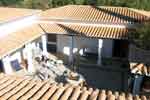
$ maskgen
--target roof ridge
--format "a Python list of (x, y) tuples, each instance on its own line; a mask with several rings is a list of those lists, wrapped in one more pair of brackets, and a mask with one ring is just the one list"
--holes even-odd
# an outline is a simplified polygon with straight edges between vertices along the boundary
[[(85, 7), (92, 7), (94, 5), (78, 5), (68, 4), (70, 5), (65, 5), (60, 7), (68, 7), (72, 6)], [(129, 8), (127, 7), (115, 6), (94, 6), (97, 7), (104, 7), (117, 8)], [(61, 8), (59, 7), (58, 7), (56, 8)], [(52, 7), (52, 9), (53, 9), (53, 8)]]

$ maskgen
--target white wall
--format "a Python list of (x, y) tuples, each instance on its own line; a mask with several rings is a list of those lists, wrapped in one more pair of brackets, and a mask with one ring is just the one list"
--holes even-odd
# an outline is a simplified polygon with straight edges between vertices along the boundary
[[(98, 39), (91, 38), (81, 37), (74, 37), (74, 49), (73, 51), (75, 52), (79, 49), (77, 48), (87, 48), (86, 51), (87, 52), (93, 53), (97, 53), (98, 51)], [(64, 55), (69, 55), (70, 53), (71, 42), (71, 38), (70, 36), (58, 35), (57, 36), (57, 52), (60, 52), (66, 54)], [(104, 45), (101, 47), (103, 48), (102, 52), (102, 56), (105, 57), (112, 57), (113, 41), (114, 40), (103, 40), (102, 44), (100, 45)], [(82, 50), (82, 49), (80, 51), (80, 55)]]
[(5, 73), (8, 74), (12, 74), (13, 72), (12, 66), (11, 66), (10, 62), (10, 58), (11, 57), (7, 56), (6, 57), (2, 59), (4, 70)]
[(67, 36), (57, 35), (57, 52), (64, 53), (65, 55), (69, 55), (70, 54), (71, 40), (70, 42), (71, 38), (72, 37)]
[[(31, 42), (30, 45), (31, 50), (33, 57), (36, 57), (40, 55), (42, 51), (39, 47), (38, 48), (39, 42), (37, 41), (33, 42)], [(27, 59), (27, 55), (28, 51), (26, 48), (21, 49), (23, 50), (23, 55), (24, 59)]]
[[(23, 51), (23, 55), (24, 59), (27, 59), (27, 52), (28, 52), (26, 48), (22, 48), (18, 50), (8, 56), (6, 60), (5, 58), (2, 59), (4, 67), (5, 73), (10, 74), (13, 72), (12, 66), (11, 65), (11, 61), (16, 60), (17, 59), (20, 64), (22, 61), (21, 55), (21, 51)], [(37, 56), (37, 53), (35, 52), (36, 46), (36, 42), (32, 42), (30, 46), (32, 47), (30, 47), (32, 51), (30, 53), (34, 54), (33, 55), (33, 56)]]
[(8, 56), (7, 56), (2, 59), (3, 67), (6, 74), (13, 74), (14, 70), (11, 65), (11, 61), (13, 61), (17, 59), (20, 64), (21, 62), (21, 53), (19, 49), (18, 51), (17, 51), (14, 53)]
[(18, 51), (16, 52), (10, 56), (10, 61), (16, 60), (16, 58), (19, 62), (20, 64), (21, 62), (21, 53), (22, 52)]
[[(97, 46), (98, 41), (95, 39), (80, 37), (74, 37), (74, 50), (73, 48), (74, 53), (78, 51), (79, 49), (77, 48), (88, 48), (86, 49), (87, 51), (88, 52), (97, 53)], [(61, 52), (67, 55), (71, 54), (70, 53), (70, 48), (72, 44), (71, 41), (71, 37), (70, 36), (58, 35), (57, 36), (57, 52)], [(82, 49), (80, 52), (81, 54)], [(94, 44), (95, 44), (97, 45), (93, 45)]]

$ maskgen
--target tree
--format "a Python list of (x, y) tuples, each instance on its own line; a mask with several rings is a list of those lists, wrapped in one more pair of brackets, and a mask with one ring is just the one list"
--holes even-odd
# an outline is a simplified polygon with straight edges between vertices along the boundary
[(132, 42), (138, 47), (146, 50), (150, 50), (150, 23), (148, 22), (149, 23), (144, 23), (144, 24), (137, 28), (136, 27), (136, 31), (133, 33), (132, 33), (131, 37), (132, 37), (134, 41)]
[(83, 4), (90, 5), (105, 6), (119, 6), (128, 7), (142, 9), (146, 10), (150, 10), (150, 5), (149, 7), (150, 1), (150, 0), (0, 0), (0, 4), (1, 6), (22, 7), (29, 8), (44, 9), (51, 8), (55, 7), (62, 6), (70, 4), (74, 4), (85, 5)]
[(21, 1), (24, 1), (22, 0), (0, 0), (0, 6), (15, 6), (19, 5)]
[(24, 0), (23, 2), (22, 0), (22, 5), (20, 5), (26, 8), (40, 9), (45, 9), (49, 8), (48, 3), (50, 1), (46, 0)]

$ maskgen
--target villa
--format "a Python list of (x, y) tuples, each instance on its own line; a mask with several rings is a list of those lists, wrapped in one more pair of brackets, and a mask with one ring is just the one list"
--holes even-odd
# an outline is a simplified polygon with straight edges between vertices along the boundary
[[(112, 86), (108, 87), (108, 89), (123, 91), (128, 91), (128, 85), (130, 78), (130, 68), (133, 69), (133, 67), (129, 67), (131, 61), (136, 62), (136, 61), (140, 62), (144, 54), (145, 53), (138, 53), (142, 51), (136, 49), (131, 42), (132, 38), (132, 34), (136, 28), (141, 27), (142, 23), (149, 22), (150, 20), (150, 16), (148, 11), (142, 11), (125, 7), (108, 7), (103, 6), (99, 7), (78, 5), (68, 5), (66, 6), (49, 9), (45, 11), (29, 9), (0, 7), (0, 22), (1, 20), (0, 29), (0, 68), (1, 72), (8, 74), (14, 74), (22, 69), (26, 69), (27, 73), (32, 74), (36, 72), (36, 67), (35, 59), (38, 61), (41, 56), (47, 57), (48, 59), (44, 60), (41, 64), (46, 63), (50, 60), (54, 60), (48, 57), (50, 53), (59, 56), (53, 65), (58, 65), (64, 63), (68, 68), (60, 67), (60, 70), (56, 69), (54, 73), (58, 74), (62, 70), (72, 70), (71, 68), (78, 65), (80, 73), (88, 74), (81, 70), (80, 71), (81, 66), (86, 66), (90, 66), (89, 73), (94, 68), (101, 69), (102, 74), (100, 77), (104, 77), (103, 75), (111, 74), (105, 77), (109, 79), (105, 84), (110, 84), (109, 82), (112, 82)], [(127, 97), (125, 93), (119, 94), (117, 93), (113, 95), (112, 91), (108, 91), (108, 93), (104, 93), (107, 91), (101, 91), (97, 89), (93, 91), (93, 88), (86, 89), (86, 87), (76, 87), (69, 85), (61, 85), (56, 83), (52, 84), (45, 82), (38, 82), (29, 78), (23, 77), (4, 75), (0, 75), (0, 83), (2, 86), (0, 90), (0, 98), (4, 99), (16, 99), (20, 98), (25, 99), (30, 99), (33, 97), (35, 100), (43, 98), (43, 100), (52, 98), (52, 100), (56, 100), (60, 98), (64, 98), (61, 100), (76, 100), (73, 98), (82, 98), (84, 100), (91, 98), (91, 100), (95, 100), (99, 97), (100, 99), (104, 94), (104, 100), (107, 98), (109, 100), (115, 100), (115, 98), (124, 98), (118, 100), (123, 100)], [(123, 64), (118, 66), (116, 65), (110, 64), (108, 68), (103, 61), (114, 58), (123, 61), (125, 61), (127, 65)], [(146, 68), (147, 74), (143, 74), (149, 77), (150, 73), (147, 66), (140, 65), (145, 67), (139, 67), (131, 71), (135, 74), (139, 69)], [(139, 82), (134, 81), (133, 90), (130, 91), (137, 95), (139, 91), (137, 88)], [(82, 59), (82, 58), (87, 59), (86, 63), (82, 65), (79, 64), (75, 65), (74, 64)], [(89, 64), (92, 56), (95, 60), (95, 63)], [(98, 88), (105, 88), (107, 85), (103, 87), (104, 80)], [(19, 92), (22, 87), (26, 91)], [(139, 59), (134, 58), (140, 54)], [(128, 95), (129, 99), (133, 97), (132, 95)], [(146, 100), (144, 95), (140, 97)], [(36, 87), (32, 91), (31, 87)], [(28, 88), (30, 92), (26, 94)], [(15, 89), (16, 87), (17, 85), (19, 90)], [(24, 87), (27, 83), (28, 87)], [(97, 72), (98, 76), (101, 73)], [(6, 85), (11, 86), (7, 88)], [(13, 85), (10, 85), (12, 81)], [(136, 98), (140, 98), (138, 95)], [(85, 69), (89, 70), (85, 67), (84, 71)], [(49, 67), (50, 69), (53, 67)], [(50, 73), (49, 71), (46, 73)], [(94, 78), (98, 78), (94, 76)], [(5, 85), (4, 83), (8, 83)], [(16, 84), (20, 84), (19, 86)], [(114, 85), (118, 85), (118, 87)], [(6, 87), (7, 89), (4, 91)], [(96, 81), (99, 82), (100, 80)]]
[(100, 7), (84, 6), (68, 5), (70, 6), (66, 6), (52, 9), (44, 11), (41, 16), (42, 16), (41, 21), (42, 24), (40, 24), (46, 33), (48, 33), (48, 38), (50, 38), (48, 42), (49, 45), (54, 45), (55, 43), (56, 50), (57, 52), (61, 52), (69, 56), (71, 53), (69, 52), (69, 48), (73, 47), (73, 51), (74, 53), (78, 51), (79, 51), (81, 55), (84, 55), (84, 53), (90, 53), (97, 54), (98, 56), (97, 62), (101, 64), (101, 57), (105, 57), (108, 58), (113, 57), (128, 58), (130, 53), (130, 45), (131, 35), (135, 28), (142, 23), (149, 21), (149, 17), (136, 12), (128, 8), (118, 7)]

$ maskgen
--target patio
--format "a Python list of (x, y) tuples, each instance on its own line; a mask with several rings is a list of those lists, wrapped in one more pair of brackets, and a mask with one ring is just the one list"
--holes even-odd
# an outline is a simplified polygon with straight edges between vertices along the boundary
[[(83, 75), (86, 80), (88, 86), (90, 87), (94, 87), (104, 89), (108, 89), (120, 91), (128, 91), (128, 77), (129, 69), (127, 60), (123, 59), (115, 58), (103, 58), (102, 61), (102, 65), (97, 65), (97, 59), (96, 55), (92, 55), (88, 56), (81, 56), (77, 57), (81, 60), (75, 60), (74, 64), (76, 71), (82, 75)], [(55, 58), (58, 58), (64, 61), (64, 62), (67, 61), (67, 56), (62, 55), (64, 54), (56, 53), (50, 53), (52, 57), (53, 56), (55, 55)], [(71, 67), (67, 66), (67, 62), (65, 62), (67, 68), (72, 69)]]

